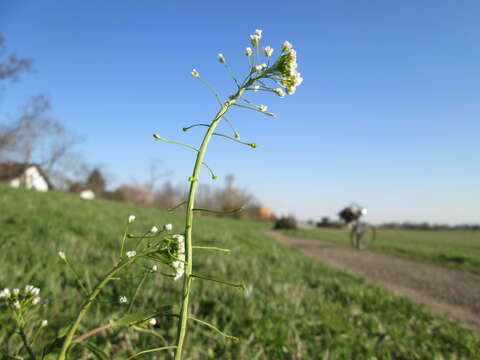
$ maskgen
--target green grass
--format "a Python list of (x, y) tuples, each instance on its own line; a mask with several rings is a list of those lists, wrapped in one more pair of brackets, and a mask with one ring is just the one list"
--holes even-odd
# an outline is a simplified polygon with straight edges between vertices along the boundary
[[(377, 237), (371, 250), (395, 254), (405, 256), (440, 265), (480, 273), (480, 231), (455, 230), (445, 231), (402, 230), (384, 229), (377, 229)], [(315, 229), (301, 229), (293, 231), (285, 231), (285, 234), (292, 236), (310, 238), (333, 242), (346, 245), (350, 245), (350, 237), (349, 230), (343, 229), (313, 228)]]
[[(186, 359), (458, 359), (480, 359), (480, 339), (470, 331), (442, 318), (435, 317), (421, 307), (340, 271), (328, 268), (297, 251), (274, 242), (258, 230), (266, 224), (199, 216), (195, 223), (195, 240), (197, 245), (213, 245), (233, 249), (231, 254), (196, 251), (194, 269), (196, 273), (247, 284), (251, 293), (213, 283), (198, 280), (194, 281), (191, 309), (193, 316), (213, 323), (226, 332), (241, 338), (240, 342), (231, 342), (206, 328), (192, 323), (187, 338)], [(29, 282), (41, 288), (41, 296), (49, 300), (49, 304), (41, 307), (41, 317), (50, 321), (40, 341), (52, 340), (74, 316), (83, 300), (76, 288), (74, 278), (57, 256), (57, 250), (65, 250), (90, 288), (116, 262), (123, 225), (128, 215), (135, 214), (134, 231), (139, 232), (171, 221), (178, 230), (183, 222), (183, 216), (103, 200), (85, 201), (73, 195), (16, 190), (0, 186), (0, 287), (22, 287)], [(154, 336), (124, 328), (101, 333), (90, 339), (116, 359), (122, 359), (140, 349), (172, 344), (175, 336), (176, 319), (171, 317), (159, 318)], [(125, 309), (117, 300), (121, 294), (131, 298), (134, 285), (142, 275), (140, 267), (121, 274), (121, 279), (109, 284), (99, 303), (94, 306), (82, 325), (80, 334), (121, 316)], [(136, 309), (157, 307), (163, 304), (174, 304), (174, 311), (178, 311), (180, 283), (156, 274), (148, 278), (136, 304)], [(7, 341), (7, 333), (11, 325), (4, 312), (0, 312), (0, 354), (4, 354), (11, 342)], [(73, 359), (93, 359), (78, 349)], [(166, 353), (143, 358), (167, 359)]]

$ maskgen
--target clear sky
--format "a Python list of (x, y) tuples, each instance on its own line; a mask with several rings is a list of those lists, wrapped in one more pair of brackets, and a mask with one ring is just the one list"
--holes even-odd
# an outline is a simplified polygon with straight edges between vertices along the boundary
[(185, 148), (152, 141), (154, 131), (165, 137), (199, 144), (200, 130), (183, 133), (180, 128), (191, 123), (210, 121), (216, 109), (215, 100), (204, 86), (189, 75), (194, 67), (225, 96), (234, 91), (234, 85), (217, 59), (218, 52), (224, 54), (236, 73), (243, 74), (248, 70), (244, 50), (254, 29), (264, 29), (264, 45), (272, 45), (277, 56), (282, 42), (288, 39), (297, 51), (300, 72), (305, 79), (296, 94), (280, 99), (266, 93), (249, 99), (266, 105), (279, 116), (275, 119), (237, 107), (231, 116), (244, 140), (259, 143), (256, 150), (215, 137), (206, 159), (220, 176), (235, 173), (237, 185), (246, 188), (277, 213), (292, 213), (303, 219), (334, 215), (349, 202), (355, 201), (369, 208), (368, 220), (373, 222), (410, 220), (455, 223), (480, 222), (480, 2), (457, 0), (381, 0), (269, 1), (244, 3), (221, 1), (43, 1), (2, 0), (0, 4), (0, 32), (6, 37), (8, 49), (35, 61), (36, 72), (6, 86), (2, 98), (2, 114), (15, 114), (29, 96), (41, 93), (51, 96), (54, 115), (73, 131), (87, 138), (78, 148), (92, 164), (103, 165), (116, 184), (132, 180), (145, 181), (152, 159), (173, 172), (169, 179), (175, 183), (184, 182), (190, 174), (195, 154)]

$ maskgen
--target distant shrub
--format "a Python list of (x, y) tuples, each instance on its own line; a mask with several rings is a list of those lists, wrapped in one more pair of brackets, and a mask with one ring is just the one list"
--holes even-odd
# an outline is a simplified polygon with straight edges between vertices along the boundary
[(295, 217), (291, 216), (285, 217), (283, 216), (280, 218), (275, 222), (274, 229), (297, 229), (298, 227), (297, 221), (296, 221)]

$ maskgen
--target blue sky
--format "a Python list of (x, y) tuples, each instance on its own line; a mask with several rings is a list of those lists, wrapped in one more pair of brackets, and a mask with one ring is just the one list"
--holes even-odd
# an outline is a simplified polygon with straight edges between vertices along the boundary
[(168, 179), (175, 183), (184, 182), (190, 174), (195, 153), (175, 145), (153, 142), (151, 134), (155, 132), (167, 138), (198, 144), (202, 132), (192, 129), (188, 134), (181, 131), (184, 125), (211, 120), (217, 105), (208, 90), (189, 75), (194, 67), (226, 97), (235, 87), (215, 56), (223, 52), (236, 74), (243, 74), (248, 70), (244, 50), (249, 44), (249, 36), (258, 28), (264, 31), (263, 45), (272, 45), (277, 55), (282, 42), (288, 39), (297, 51), (300, 71), (305, 80), (294, 95), (280, 99), (266, 93), (249, 98), (266, 105), (279, 116), (274, 119), (247, 110), (235, 109), (231, 116), (244, 140), (259, 143), (255, 150), (217, 138), (209, 149), (207, 160), (221, 177), (233, 172), (238, 185), (257, 195), (260, 200), (279, 214), (292, 213), (303, 219), (334, 215), (345, 205), (354, 200), (369, 208), (368, 220), (374, 222), (407, 220), (458, 223), (480, 221), (480, 167), (479, 163), (480, 105), (480, 1), (340, 1), (267, 1), (248, 4), (220, 1), (189, 2), (185, 1), (5, 1), (0, 2), (0, 32), (6, 37), (8, 49), (34, 60), (36, 71), (15, 83), (6, 85), (2, 95), (2, 114), (15, 115), (29, 96), (41, 93), (51, 96), (54, 115), (72, 130), (87, 138), (78, 148), (92, 164), (102, 166), (110, 174), (113, 185), (132, 180), (146, 180), (151, 160), (173, 173)]

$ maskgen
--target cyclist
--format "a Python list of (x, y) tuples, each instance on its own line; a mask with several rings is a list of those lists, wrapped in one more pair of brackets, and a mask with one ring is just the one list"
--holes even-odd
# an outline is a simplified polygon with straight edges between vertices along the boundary
[(339, 217), (348, 225), (355, 221), (358, 221), (362, 215), (366, 215), (367, 213), (367, 209), (361, 206), (356, 203), (351, 203), (350, 205), (338, 213)]

